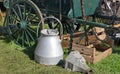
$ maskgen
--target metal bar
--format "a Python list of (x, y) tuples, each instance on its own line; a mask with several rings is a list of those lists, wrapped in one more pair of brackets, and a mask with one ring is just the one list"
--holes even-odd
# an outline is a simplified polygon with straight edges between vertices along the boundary
[(36, 34), (36, 32), (29, 26), (28, 25), (27, 29), (32, 32)]
[(25, 40), (24, 39), (24, 31), (22, 31), (22, 46), (24, 47)]
[[(81, 40), (85, 37), (85, 36), (84, 32), (79, 38), (77, 42), (75, 43), (79, 44)], [(93, 27), (89, 26), (86, 30), (86, 34), (88, 34), (89, 30)], [(86, 43), (85, 42), (85, 44), (86, 44)]]
[(18, 34), (16, 42), (18, 42), (19, 38), (20, 38), (20, 34)]
[[(86, 20), (85, 13), (84, 4), (84, 0), (80, 0), (81, 6), (82, 18), (84, 20)], [(89, 40), (88, 37), (87, 33), (87, 29), (86, 25), (84, 25), (86, 23), (82, 23), (84, 26), (84, 29), (85, 33), (84, 31), (85, 37), (85, 45), (88, 45)]]
[(28, 43), (29, 47), (31, 46), (30, 43), (29, 39), (25, 30), (25, 36)]
[(12, 9), (15, 14), (19, 19), (20, 21), (21, 19), (17, 12), (13, 7)]
[(25, 20), (26, 14), (26, 6), (24, 2), (23, 14), (23, 20)]
[(19, 22), (21, 21), (16, 17), (11, 15), (9, 15), (14, 21), (14, 19)]
[(98, 27), (105, 28), (111, 27), (111, 26), (106, 24), (93, 22), (89, 21), (87, 21), (80, 19), (75, 19), (75, 21), (78, 21), (76, 22), (81, 23), (87, 25)]
[(31, 6), (28, 12), (28, 16), (27, 14), (25, 20), (26, 22), (30, 16), (32, 8), (31, 10)]
[(22, 19), (20, 20), (24, 20), (22, 18), (22, 12), (19, 4), (17, 4), (18, 9), (20, 18)]
[(33, 18), (29, 18), (28, 22), (30, 22), (36, 18), (38, 16), (36, 15), (34, 16), (31, 17)]
[(61, 5), (62, 7), (61, 0), (59, 0), (59, 4), (60, 2), (59, 7), (59, 19), (62, 20), (62, 9)]
[(29, 31), (26, 29), (26, 31), (30, 38), (34, 41), (35, 41), (35, 40)]
[(73, 23), (71, 26), (72, 31), (71, 29), (70, 32), (70, 41), (69, 46), (69, 50), (68, 54), (72, 51), (72, 47), (73, 39), (73, 31), (74, 33), (73, 28)]

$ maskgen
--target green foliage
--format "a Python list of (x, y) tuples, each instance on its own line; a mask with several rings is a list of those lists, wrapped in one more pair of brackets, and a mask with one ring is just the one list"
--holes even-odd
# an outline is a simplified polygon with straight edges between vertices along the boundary
[[(23, 48), (17, 45), (12, 41), (6, 42), (8, 40), (2, 36), (0, 36), (0, 57), (1, 55), (0, 60), (0, 74), (79, 74), (79, 72), (71, 72), (66, 70), (61, 66), (47, 66), (41, 65), (35, 62), (34, 59), (34, 54), (35, 46), (30, 48)], [(91, 64), (88, 63), (88, 64), (94, 72), (94, 74), (118, 74), (120, 73), (120, 49), (119, 49), (120, 47), (116, 47), (113, 52), (113, 54), (109, 56), (105, 59), (101, 61), (96, 64), (95, 65)], [(67, 55), (68, 50), (64, 49), (65, 58)], [(117, 53), (118, 51), (119, 53)]]
[[(41, 65), (35, 62), (34, 59), (34, 54), (35, 46), (29, 48), (25, 48), (21, 47), (20, 46), (15, 44), (13, 40), (12, 42), (11, 40), (8, 36), (7, 38), (3, 36), (0, 36), (0, 74), (81, 74), (78, 72), (73, 72), (65, 70), (62, 66), (49, 66)], [(93, 64), (88, 63), (88, 64), (94, 72), (94, 74), (120, 74), (120, 47), (115, 47), (113, 50), (113, 51), (112, 55), (109, 56), (96, 64), (93, 65)], [(68, 50), (66, 49), (64, 49), (64, 59), (66, 58)], [(0, 23), (0, 27), (2, 24), (3, 23)]]
[(0, 57), (1, 55), (0, 60), (0, 74), (65, 74), (63, 73), (68, 74), (79, 74), (76, 72), (72, 72), (68, 71), (63, 68), (59, 66), (47, 66), (41, 65), (37, 63), (34, 61), (34, 57), (33, 56), (35, 47), (27, 48), (23, 48), (17, 45), (12, 41), (8, 42), (7, 43), (5, 38), (5, 41), (3, 38), (5, 37), (1, 37), (0, 35)]
[(103, 42), (99, 45), (103, 46), (110, 47), (110, 45), (104, 42)]

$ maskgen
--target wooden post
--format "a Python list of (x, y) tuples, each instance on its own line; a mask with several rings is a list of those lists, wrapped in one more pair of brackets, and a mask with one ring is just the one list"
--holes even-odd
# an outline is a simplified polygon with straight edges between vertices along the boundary
[(0, 8), (0, 21), (2, 21), (3, 14), (2, 13)]

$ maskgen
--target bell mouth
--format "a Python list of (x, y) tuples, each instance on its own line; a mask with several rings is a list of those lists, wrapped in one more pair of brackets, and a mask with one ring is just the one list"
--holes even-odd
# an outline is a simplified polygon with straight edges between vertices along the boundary
[(57, 31), (54, 29), (43, 29), (42, 31), (41, 29), (41, 34), (44, 35), (58, 35), (59, 34), (58, 31)]

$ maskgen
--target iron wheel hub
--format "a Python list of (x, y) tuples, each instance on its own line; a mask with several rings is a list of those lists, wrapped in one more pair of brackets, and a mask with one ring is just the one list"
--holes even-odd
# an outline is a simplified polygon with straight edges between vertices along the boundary
[(26, 21), (22, 21), (18, 23), (18, 27), (21, 28), (26, 28), (27, 26), (27, 22)]

